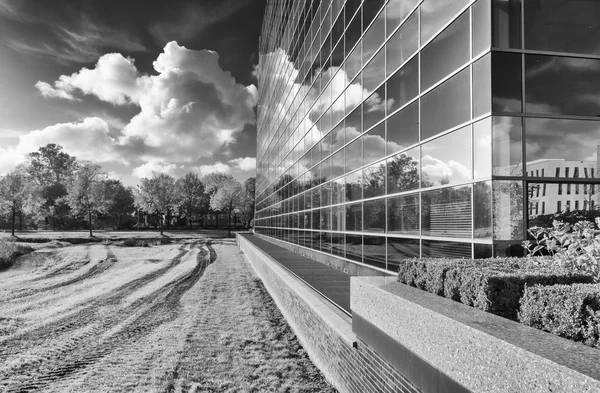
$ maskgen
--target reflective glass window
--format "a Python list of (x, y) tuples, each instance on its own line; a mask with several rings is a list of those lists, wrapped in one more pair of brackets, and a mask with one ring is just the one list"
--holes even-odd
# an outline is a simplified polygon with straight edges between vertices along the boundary
[(416, 51), (418, 47), (418, 20), (417, 15), (415, 12), (390, 39), (386, 44), (386, 51), (387, 55), (386, 60), (386, 75), (390, 75), (394, 71)]
[(331, 230), (331, 208), (323, 208), (325, 209), (320, 209), (320, 218), (321, 222), (320, 229), (323, 230)]
[[(354, 46), (358, 41), (362, 33), (361, 18), (360, 14), (351, 21), (346, 30), (344, 34), (345, 46), (345, 53), (348, 54), (352, 50)], [(346, 18), (349, 17), (347, 13)], [(345, 20), (348, 21), (348, 19)]]
[(426, 90), (444, 77), (456, 70), (462, 65), (468, 62), (470, 58), (469, 37), (470, 32), (469, 19), (469, 13), (465, 12), (445, 29), (421, 51), (421, 91)]
[(345, 221), (346, 219), (346, 206), (335, 206), (330, 209), (332, 209), (332, 230), (337, 231), (344, 231), (346, 227)]
[(469, 0), (454, 0), (450, 1), (446, 0), (424, 0), (420, 7), (421, 13), (421, 42), (424, 43), (433, 37), (441, 28), (455, 17), (461, 9), (465, 7), (469, 2)]
[(367, 130), (380, 121), (385, 117), (385, 109), (386, 105), (385, 92), (385, 86), (381, 84), (381, 87), (374, 92), (367, 98), (363, 104), (363, 130)]
[(526, 112), (597, 117), (600, 116), (600, 95), (598, 95), (598, 86), (600, 86), (600, 59), (586, 59), (554, 56), (532, 55), (525, 55)]
[(358, 171), (351, 174), (345, 176), (346, 198), (347, 201), (354, 201), (362, 199), (362, 171)]
[(492, 89), (491, 66), (491, 54), (487, 54), (473, 64), (473, 117), (477, 117), (490, 112), (492, 108)]
[(421, 138), (426, 139), (454, 126), (469, 120), (470, 116), (470, 75), (468, 67), (454, 76), (431, 91), (421, 98)]
[(473, 27), (473, 55), (475, 56), (487, 50), (491, 47), (491, 40), (492, 36), (491, 29), (491, 0), (479, 0), (472, 5), (473, 21), (472, 20)]
[(356, 203), (354, 204), (346, 205), (346, 231), (362, 231), (362, 203)]
[(475, 183), (473, 189), (473, 196), (474, 200), (473, 204), (474, 216), (474, 238), (492, 238), (492, 184), (491, 181)]
[(389, 37), (398, 26), (408, 15), (415, 7), (419, 1), (417, 0), (390, 0), (386, 6), (386, 10), (385, 15), (387, 36)]
[(521, 55), (513, 53), (492, 52), (492, 92), (493, 96), (492, 103), (492, 110), (496, 112), (522, 112), (522, 104)]
[[(377, 51), (381, 47), (385, 40), (385, 21), (383, 17), (377, 17), (376, 13), (380, 11), (382, 4), (386, 1), (382, 0), (375, 0), (366, 4), (366, 7), (363, 7), (363, 28), (368, 29), (365, 33), (362, 39), (363, 43), (363, 62), (366, 63)], [(369, 24), (374, 20), (373, 24), (369, 26)]]
[[(600, 122), (596, 121), (556, 119), (526, 118), (525, 122), (527, 131), (526, 152), (527, 165), (526, 172), (527, 176), (544, 177), (559, 177), (600, 178), (597, 163), (598, 149), (598, 141), (600, 141)], [(568, 177), (566, 168), (572, 168)]]
[(598, 39), (600, 32), (600, 1), (580, 1), (547, 0), (543, 1), (531, 1), (525, 2), (525, 49), (600, 55), (600, 45), (598, 45)]
[(389, 113), (393, 112), (404, 105), (418, 95), (419, 89), (418, 73), (419, 71), (419, 57), (417, 55), (412, 59), (387, 80), (386, 84), (387, 100), (387, 105)]
[(346, 146), (345, 148), (346, 164), (346, 168), (345, 173), (349, 172), (362, 166), (361, 142), (362, 142), (360, 138), (355, 140), (351, 143)]
[(474, 173), (474, 179), (483, 178), (487, 178), (491, 176), (492, 166), (492, 120), (490, 116), (473, 124)]
[(363, 221), (364, 231), (377, 232), (385, 232), (386, 220), (386, 206), (385, 199), (377, 199), (379, 200), (365, 201), (363, 205)]
[(383, 269), (387, 268), (386, 267), (386, 238), (382, 236), (363, 236), (363, 246), (364, 258), (363, 263)]
[(344, 203), (345, 201), (345, 180), (343, 177), (333, 181), (331, 184), (332, 192), (332, 204)]
[(344, 257), (345, 257), (345, 235), (342, 233), (332, 233), (331, 235), (332, 247), (332, 254), (337, 256)]
[(467, 126), (421, 145), (421, 171), (422, 175), (421, 180), (422, 187), (427, 187), (464, 182), (472, 179), (471, 146), (471, 126)]
[(364, 69), (362, 73), (363, 75), (363, 87), (368, 91), (372, 91), (380, 85), (384, 81), (385, 77), (385, 52), (382, 48), (375, 56)]
[(363, 187), (363, 198), (369, 198), (384, 195), (385, 193), (386, 177), (386, 168), (385, 161), (378, 163), (374, 164), (363, 169), (362, 179)]
[(332, 248), (331, 233), (327, 232), (322, 232), (320, 233), (321, 247), (321, 251), (326, 253), (331, 254), (332, 250)]
[(472, 222), (471, 189), (470, 185), (469, 186), (453, 187), (429, 191), (422, 193), (421, 217), (422, 235), (428, 236), (470, 238), (472, 237)]
[(352, 260), (362, 263), (362, 258), (363, 254), (362, 247), (362, 235), (356, 235), (346, 234), (346, 258)]
[(495, 240), (522, 240), (523, 236), (523, 215), (524, 211), (523, 190), (523, 186), (521, 181), (494, 181), (492, 186), (493, 188), (492, 202), (493, 210), (493, 236)]
[(342, 123), (338, 123), (336, 127), (332, 130), (332, 145), (333, 143), (332, 149), (333, 151), (337, 150), (342, 147), (345, 143), (345, 126), (344, 122), (340, 122)]
[(364, 164), (369, 164), (375, 161), (379, 160), (385, 156), (385, 123), (381, 123), (375, 127), (367, 133), (362, 136), (364, 157)]
[(332, 178), (335, 178), (340, 176), (344, 174), (345, 172), (344, 154), (344, 150), (342, 149), (333, 155), (331, 160), (332, 166)]
[(521, 48), (521, 0), (492, 0), (492, 43), (493, 47), (502, 48)]
[(419, 188), (419, 148), (417, 147), (398, 154), (388, 159), (386, 164), (387, 172), (387, 193), (390, 194), (412, 190)]
[(326, 183), (320, 187), (320, 206), (327, 206), (331, 204), (331, 183)]
[(387, 201), (387, 232), (393, 234), (401, 234), (420, 235), (420, 226), (419, 222), (420, 218), (420, 212), (419, 197), (418, 193), (413, 195), (406, 195), (388, 198)]
[(492, 145), (492, 159), (493, 175), (510, 176), (519, 176), (523, 174), (522, 145), (522, 123), (521, 118), (511, 117), (493, 117)]
[(438, 258), (471, 258), (472, 254), (471, 247), (472, 247), (471, 243), (464, 243), (443, 241), (427, 240), (423, 240), (422, 249), (423, 257)]
[(399, 264), (410, 258), (420, 258), (420, 241), (417, 239), (410, 239), (387, 237), (387, 269), (396, 272), (398, 271)]
[(362, 61), (361, 46), (359, 43), (352, 51), (348, 57), (345, 64), (345, 71), (349, 80), (351, 80), (357, 75), (359, 71), (362, 66)]
[(416, 101), (399, 111), (386, 120), (386, 129), (387, 133), (386, 137), (387, 143), (387, 153), (388, 155), (406, 148), (418, 142), (419, 138), (419, 108), (418, 101)]
[(315, 209), (310, 212), (311, 216), (311, 219), (312, 229), (317, 230), (321, 229), (320, 228), (321, 220), (320, 215), (320, 211), (319, 209)]

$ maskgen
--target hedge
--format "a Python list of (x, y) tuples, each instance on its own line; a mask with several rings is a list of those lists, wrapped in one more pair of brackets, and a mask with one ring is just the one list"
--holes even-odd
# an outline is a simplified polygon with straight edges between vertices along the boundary
[(521, 309), (518, 315), (519, 321), (525, 324), (575, 341), (579, 341), (591, 346), (600, 347), (600, 284), (575, 284), (573, 285), (558, 285), (548, 286), (536, 285), (526, 287), (520, 303)]
[(16, 260), (19, 257), (33, 251), (33, 249), (29, 247), (23, 246), (11, 241), (0, 240), (0, 271), (10, 268)]

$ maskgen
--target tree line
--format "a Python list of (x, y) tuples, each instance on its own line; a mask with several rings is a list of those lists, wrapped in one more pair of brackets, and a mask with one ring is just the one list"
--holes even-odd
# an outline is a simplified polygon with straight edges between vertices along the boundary
[(151, 177), (141, 179), (136, 187), (125, 186), (121, 180), (111, 178), (102, 167), (89, 161), (81, 160), (64, 152), (60, 145), (49, 144), (27, 155), (25, 164), (20, 165), (11, 172), (0, 178), (0, 212), (10, 224), (11, 232), (14, 237), (18, 218), (20, 228), (40, 228), (68, 230), (88, 227), (91, 236), (93, 236), (92, 228), (100, 222), (109, 222), (114, 229), (124, 229), (123, 220), (138, 213), (138, 225), (141, 214), (151, 214), (156, 215), (160, 232), (173, 221), (166, 221), (166, 217), (187, 221), (188, 225), (209, 213), (227, 213), (229, 233), (232, 219), (240, 218), (249, 226), (254, 216), (255, 177), (247, 179), (243, 185), (228, 174), (212, 173), (203, 177), (191, 172), (177, 179), (164, 173), (153, 173)]

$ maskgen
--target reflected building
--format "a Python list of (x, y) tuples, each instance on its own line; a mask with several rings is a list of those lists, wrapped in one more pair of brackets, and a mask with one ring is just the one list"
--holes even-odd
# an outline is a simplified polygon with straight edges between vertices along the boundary
[[(600, 2), (495, 0), (269, 0), (260, 42), (257, 162), (257, 210), (255, 224), (257, 233), (375, 268), (394, 271), (403, 258), (432, 256), (481, 257), (517, 254), (530, 226), (540, 222), (538, 218), (581, 209), (590, 218), (599, 206), (594, 187), (600, 183), (596, 148), (600, 139), (600, 18)], [(568, 15), (568, 23), (562, 24), (556, 15)]]

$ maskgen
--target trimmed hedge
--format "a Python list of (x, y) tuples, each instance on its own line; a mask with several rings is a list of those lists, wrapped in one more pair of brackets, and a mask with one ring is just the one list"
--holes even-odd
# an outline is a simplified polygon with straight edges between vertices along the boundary
[(600, 347), (600, 284), (576, 284), (572, 285), (560, 285), (546, 286), (538, 285), (526, 287), (522, 298), (520, 302), (521, 308), (518, 315), (519, 321), (524, 324), (576, 341), (582, 342), (589, 346)]

